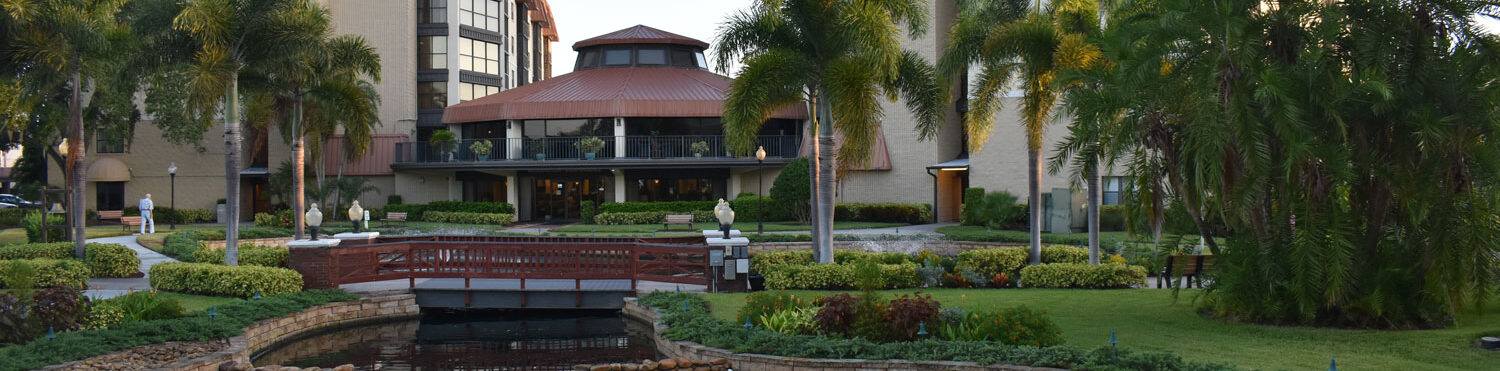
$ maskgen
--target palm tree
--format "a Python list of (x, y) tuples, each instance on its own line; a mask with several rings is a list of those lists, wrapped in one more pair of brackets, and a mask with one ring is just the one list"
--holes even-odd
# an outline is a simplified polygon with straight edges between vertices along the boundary
[(303, 55), (299, 52), (318, 44), (324, 39), (328, 13), (308, 0), (199, 0), (186, 3), (181, 12), (174, 20), (174, 28), (186, 32), (196, 45), (192, 70), (190, 105), (203, 117), (209, 117), (221, 107), (224, 113), (227, 218), (226, 225), (226, 264), (238, 264), (237, 234), (240, 210), (240, 180), (241, 106), (239, 85), (241, 74), (249, 70), (268, 69), (288, 64)]
[[(268, 89), (252, 97), (248, 117), (267, 126), (278, 122), (284, 137), (291, 137), (293, 156), (293, 169), (305, 169), (304, 138), (310, 134), (321, 134), (315, 145), (315, 154), (321, 154), (321, 145), (336, 128), (342, 126), (348, 139), (349, 151), (361, 154), (368, 149), (374, 124), (378, 123), (377, 112), (378, 98), (361, 79), (366, 75), (379, 82), (380, 60), (378, 53), (359, 36), (331, 36), (327, 9), (314, 5), (320, 24), (313, 26), (322, 37), (306, 49), (298, 50), (292, 58), (285, 58), (263, 68), (250, 71), (268, 82)], [(294, 219), (294, 238), (302, 240), (304, 231), (305, 189), (305, 172), (293, 170), (291, 197)], [(318, 166), (320, 176), (322, 166)]]
[(760, 0), (753, 7), (730, 16), (720, 27), (716, 43), (719, 70), (726, 73), (733, 61), (744, 62), (737, 79), (733, 80), (725, 108), (725, 130), (730, 148), (739, 153), (753, 152), (757, 133), (770, 112), (790, 105), (807, 104), (815, 114), (812, 123), (818, 139), (813, 145), (812, 180), (815, 184), (812, 215), (815, 254), (819, 263), (831, 263), (835, 160), (835, 130), (843, 137), (837, 161), (849, 164), (867, 163), (875, 129), (884, 116), (878, 97), (902, 97), (917, 117), (917, 128), (924, 140), (937, 134), (942, 100), (929, 63), (916, 54), (901, 48), (902, 27), (911, 38), (924, 34), (928, 25), (928, 2), (917, 0), (838, 0), (828, 1), (792, 0)]
[[(1046, 125), (1052, 122), (1055, 105), (1068, 87), (1056, 81), (1062, 69), (1087, 66), (1098, 62), (1100, 55), (1096, 46), (1088, 42), (1088, 36), (1098, 33), (1097, 2), (1093, 0), (1061, 0), (1048, 7), (1022, 0), (960, 1), (959, 20), (953, 27), (938, 68), (941, 74), (953, 79), (967, 76), (971, 67), (977, 65), (980, 70), (976, 81), (972, 81), (970, 110), (963, 118), (971, 151), (981, 151), (991, 132), (995, 115), (1002, 109), (1004, 93), (1018, 84), (1023, 94), (1020, 107), (1022, 122), (1027, 136), (1030, 224), (1030, 264), (1040, 264), (1042, 145)], [(1091, 239), (1091, 261), (1097, 261), (1097, 237)], [(1098, 205), (1091, 205), (1090, 212), (1096, 212)]]
[[(29, 0), (0, 3), (7, 29), (8, 78), (16, 78), (31, 89), (22, 90), (47, 95), (61, 87), (67, 87), (66, 141), (68, 145), (66, 169), (70, 191), (68, 217), (72, 230), (75, 257), (81, 259), (85, 256), (84, 201), (85, 182), (83, 162), (84, 104), (82, 92), (92, 79), (108, 72), (101, 71), (111, 60), (129, 54), (129, 29), (122, 26), (117, 17), (124, 0), (57, 0), (51, 1)], [(46, 101), (45, 96), (31, 102)]]

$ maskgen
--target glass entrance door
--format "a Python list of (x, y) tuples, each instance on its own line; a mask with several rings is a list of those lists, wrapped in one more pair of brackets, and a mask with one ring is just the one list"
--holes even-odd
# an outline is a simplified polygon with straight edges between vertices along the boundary
[(575, 177), (573, 178), (538, 178), (534, 181), (533, 204), (533, 218), (537, 220), (572, 219), (581, 218), (580, 202), (585, 201), (593, 201), (597, 204), (603, 200), (604, 184), (603, 177)]

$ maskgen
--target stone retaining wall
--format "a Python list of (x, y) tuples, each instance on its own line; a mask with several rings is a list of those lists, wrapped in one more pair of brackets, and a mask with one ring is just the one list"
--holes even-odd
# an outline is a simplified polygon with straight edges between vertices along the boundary
[(250, 364), (249, 355), (302, 334), (325, 328), (352, 325), (376, 320), (408, 317), (420, 315), (420, 310), (415, 301), (415, 295), (401, 294), (365, 298), (353, 301), (332, 303), (308, 308), (295, 314), (259, 321), (246, 328), (243, 334), (229, 339), (229, 348), (207, 356), (177, 362), (162, 368), (167, 370), (210, 371), (218, 370), (219, 364), (230, 361), (237, 361), (243, 364)]
[[(958, 241), (940, 240), (912, 241), (902, 240), (900, 241), (834, 241), (834, 249), (864, 250), (869, 251), (915, 253), (926, 250), (942, 256), (955, 256), (961, 252), (970, 250), (1003, 247), (1027, 246), (1025, 244)], [(809, 250), (812, 242), (771, 242), (769, 243), (750, 243), (749, 248), (751, 254), (768, 251), (801, 250)]]
[(779, 371), (847, 371), (884, 370), (938, 370), (983, 371), (1001, 370), (1010, 371), (1059, 371), (1063, 369), (1010, 365), (983, 365), (973, 362), (893, 360), (833, 359), (822, 359), (734, 353), (728, 350), (710, 347), (694, 342), (669, 340), (660, 334), (667, 328), (660, 322), (655, 310), (638, 303), (635, 298), (627, 298), (622, 310), (623, 316), (649, 324), (652, 331), (648, 334), (654, 343), (657, 350), (667, 357), (683, 357), (691, 359), (728, 359), (737, 369)]
[[(283, 247), (295, 239), (292, 237), (276, 237), (274, 238), (246, 239), (237, 240), (241, 245), (248, 244), (264, 247)], [(217, 249), (221, 249), (225, 247), (226, 241), (222, 240), (216, 241), (199, 241), (199, 247), (209, 247)]]

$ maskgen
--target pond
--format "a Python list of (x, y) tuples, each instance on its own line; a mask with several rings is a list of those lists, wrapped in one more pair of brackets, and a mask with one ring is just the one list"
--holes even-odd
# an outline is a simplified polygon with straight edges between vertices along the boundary
[(625, 319), (616, 311), (563, 311), (425, 310), (419, 318), (335, 329), (283, 343), (253, 356), (252, 363), (259, 366), (276, 365), (299, 367), (331, 367), (352, 363), (358, 370), (442, 370), (465, 369), (506, 370), (572, 370), (574, 365), (641, 361), (660, 358), (649, 339), (645, 337), (646, 325)]

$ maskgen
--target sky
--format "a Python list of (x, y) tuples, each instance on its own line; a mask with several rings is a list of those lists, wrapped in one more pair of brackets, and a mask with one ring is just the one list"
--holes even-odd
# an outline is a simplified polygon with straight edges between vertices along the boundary
[[(749, 8), (753, 0), (549, 0), (559, 35), (559, 41), (553, 44), (553, 70), (555, 76), (571, 72), (577, 57), (571, 46), (581, 40), (638, 25), (644, 25), (712, 43), (719, 24), (729, 15), (739, 10)], [(711, 52), (708, 56), (710, 66), (717, 66)]]

